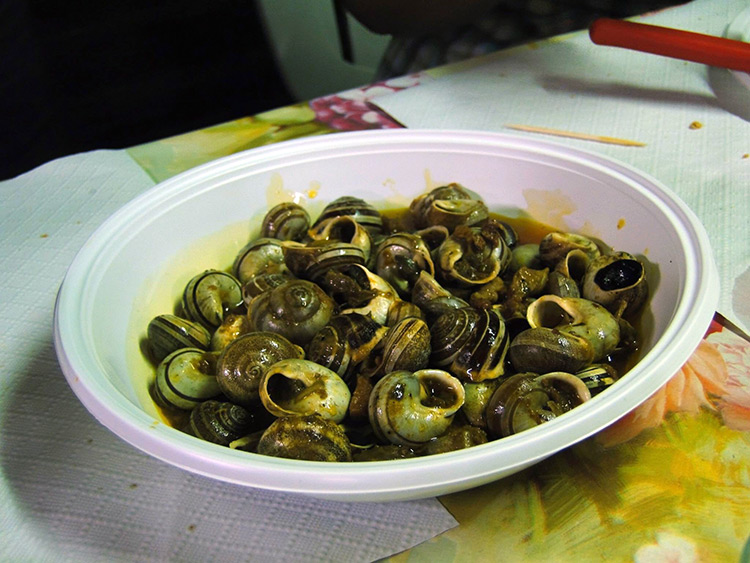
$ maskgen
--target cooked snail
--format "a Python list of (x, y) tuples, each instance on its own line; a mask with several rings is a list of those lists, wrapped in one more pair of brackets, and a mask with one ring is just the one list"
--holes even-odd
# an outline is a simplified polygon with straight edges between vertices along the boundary
[(348, 386), (335, 372), (309, 360), (293, 358), (277, 362), (265, 370), (259, 385), (259, 391), (261, 402), (268, 412), (277, 417), (293, 415), (302, 415), (315, 414), (338, 423), (344, 420), (351, 396)]
[(348, 438), (341, 426), (316, 414), (301, 416), (286, 416), (275, 420), (263, 433), (257, 445), (257, 454), (301, 460), (335, 462), (352, 461), (352, 448)]
[(333, 315), (335, 308), (334, 302), (317, 284), (304, 280), (291, 280), (257, 296), (248, 304), (248, 316), (252, 330), (278, 333), (296, 344), (303, 346), (308, 343), (319, 330), (325, 326)]
[(173, 352), (182, 348), (197, 348), (205, 350), (209, 348), (212, 337), (211, 333), (200, 324), (169, 314), (156, 316), (147, 326), (147, 336), (153, 358), (160, 361)]
[(290, 358), (301, 358), (305, 355), (302, 348), (294, 344), (282, 336), (271, 332), (256, 331), (242, 335), (235, 339), (223, 350), (218, 359), (216, 368), (217, 382), (220, 389), (232, 402), (250, 408), (256, 406), (259, 399), (259, 387), (262, 376), (269, 367), (279, 361)]
[(384, 441), (396, 444), (415, 445), (423, 443), (442, 434), (450, 425), (456, 413), (464, 403), (464, 390), (459, 380), (442, 370), (426, 369), (415, 372), (401, 371), (392, 372), (384, 377), (375, 385), (370, 396), (369, 405), (370, 422), (377, 437)]
[(212, 330), (219, 326), (222, 322), (226, 313), (243, 305), (241, 284), (235, 277), (225, 272), (214, 270), (208, 270), (196, 276), (190, 280), (182, 294), (182, 309), (189, 318)]
[(203, 401), (217, 397), (221, 393), (216, 376), (216, 359), (213, 353), (193, 348), (183, 348), (168, 355), (158, 366), (153, 391), (154, 398), (159, 405), (168, 409), (191, 410)]
[(308, 213), (301, 205), (291, 202), (283, 202), (270, 209), (264, 217), (261, 227), (261, 237), (278, 239), (284, 241), (300, 241), (306, 236), (310, 225), (310, 218)]
[(518, 373), (505, 380), (495, 391), (487, 406), (486, 416), (489, 432), (496, 437), (508, 436), (528, 429), (553, 419), (569, 411), (591, 398), (589, 390), (581, 379), (570, 373), (553, 372), (543, 375), (528, 373)]
[(612, 251), (590, 238), (576, 233), (552, 232), (531, 241), (521, 240), (512, 223), (491, 216), (485, 204), (460, 184), (452, 182), (415, 198), (403, 218), (394, 218), (356, 197), (342, 197), (328, 204), (315, 221), (297, 203), (283, 203), (270, 209), (261, 222), (260, 237), (247, 243), (227, 270), (209, 269), (191, 279), (182, 293), (181, 312), (156, 316), (147, 327), (148, 350), (157, 372), (151, 391), (156, 403), (192, 436), (223, 446), (264, 455), (319, 461), (359, 461), (407, 458), (466, 448), (526, 430), (566, 413), (616, 383), (639, 342), (633, 317), (649, 297), (644, 263), (628, 253)]

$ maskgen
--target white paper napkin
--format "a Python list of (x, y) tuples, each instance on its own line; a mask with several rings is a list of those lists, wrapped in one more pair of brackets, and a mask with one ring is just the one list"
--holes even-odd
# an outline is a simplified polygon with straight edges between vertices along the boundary
[(73, 395), (59, 369), (52, 343), (52, 315), (55, 296), (68, 265), (93, 230), (118, 208), (154, 183), (123, 151), (97, 151), (56, 160), (18, 178), (0, 183), (0, 488), (0, 561), (201, 561), (371, 561), (402, 551), (457, 525), (455, 521), (437, 500), (391, 503), (341, 503), (263, 491), (222, 483), (177, 469), (139, 452), (98, 424)]
[[(562, 38), (502, 52), (434, 73), (438, 78), (401, 92), (375, 99), (374, 103), (408, 128), (469, 129), (513, 133), (601, 153), (634, 166), (670, 186), (697, 214), (707, 230), (718, 265), (722, 288), (718, 310), (748, 332), (750, 317), (750, 159), (750, 92), (728, 71), (688, 62), (616, 48), (593, 45), (585, 31)], [(749, 5), (746, 0), (698, 0), (642, 18), (641, 22), (721, 36), (730, 22)], [(628, 139), (646, 143), (646, 147), (626, 147), (512, 131), (505, 124), (520, 124)]]

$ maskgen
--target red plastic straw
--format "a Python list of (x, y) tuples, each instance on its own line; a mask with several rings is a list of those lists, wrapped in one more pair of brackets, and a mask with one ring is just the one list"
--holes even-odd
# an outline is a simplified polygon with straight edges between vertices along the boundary
[(613, 46), (685, 60), (739, 71), (750, 72), (750, 43), (663, 27), (606, 18), (602, 18), (593, 22), (589, 30), (590, 39), (597, 45)]

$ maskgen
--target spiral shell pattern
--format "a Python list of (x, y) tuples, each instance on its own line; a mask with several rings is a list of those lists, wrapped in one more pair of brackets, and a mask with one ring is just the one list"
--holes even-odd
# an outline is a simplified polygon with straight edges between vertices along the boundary
[(335, 303), (317, 284), (304, 280), (292, 280), (254, 298), (250, 303), (248, 313), (252, 329), (258, 331), (268, 331), (280, 334), (294, 343), (304, 347), (319, 330), (328, 323), (335, 309)]
[(153, 394), (156, 401), (160, 406), (170, 409), (191, 410), (203, 401), (214, 398), (221, 394), (215, 373), (215, 360), (214, 355), (199, 349), (185, 348), (176, 351), (169, 355), (159, 364), (153, 389)]
[(310, 219), (309, 215), (305, 209), (297, 203), (289, 202), (285, 202), (277, 205), (268, 211), (264, 217), (261, 227), (261, 237), (269, 238), (273, 238), (286, 241), (287, 240), (300, 241), (306, 235), (310, 225)]
[(504, 374), (504, 361), (509, 345), (509, 337), (503, 319), (497, 311), (464, 308), (442, 314), (432, 330), (432, 361), (436, 366), (444, 368), (464, 381), (477, 382), (498, 377)]
[(204, 350), (208, 349), (211, 341), (211, 334), (200, 324), (169, 314), (163, 314), (152, 319), (147, 328), (147, 337), (153, 355), (156, 360), (160, 361), (173, 352), (182, 348), (198, 348)]
[(328, 204), (324, 209), (314, 225), (314, 227), (329, 218), (343, 216), (351, 216), (374, 236), (382, 234), (383, 230), (383, 223), (381, 214), (373, 206), (362, 199), (350, 196), (343, 196)]
[(210, 442), (226, 446), (248, 433), (253, 426), (254, 418), (249, 411), (240, 406), (231, 403), (214, 400), (208, 400), (195, 407), (191, 412), (188, 424), (188, 432), (194, 436)]
[(216, 370), (216, 377), (220, 390), (234, 403), (250, 408), (257, 405), (259, 401), (259, 389), (260, 381), (266, 369), (277, 362), (287, 358), (302, 358), (304, 354), (303, 350), (280, 335), (268, 332), (252, 332), (243, 335), (232, 341), (222, 352), (218, 359)]
[(182, 308), (186, 315), (193, 320), (212, 330), (222, 323), (225, 313), (243, 305), (241, 284), (235, 277), (228, 273), (216, 270), (208, 270), (191, 279), (185, 288), (182, 297)]

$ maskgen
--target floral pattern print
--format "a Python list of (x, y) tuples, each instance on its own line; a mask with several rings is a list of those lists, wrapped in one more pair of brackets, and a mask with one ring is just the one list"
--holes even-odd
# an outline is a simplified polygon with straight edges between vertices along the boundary
[(680, 562), (717, 561), (750, 561), (750, 520), (746, 512), (750, 502), (750, 443), (748, 399), (750, 395), (750, 341), (726, 327), (719, 314), (690, 360), (662, 389), (624, 418), (597, 435), (501, 481), (440, 498), (461, 526), (391, 559), (392, 563), (434, 561), (436, 554), (448, 561), (489, 560), (501, 553), (504, 560)]
[(694, 353), (682, 368), (657, 392), (634, 410), (599, 434), (599, 440), (606, 445), (612, 445), (629, 440), (647, 428), (652, 428), (661, 424), (669, 413), (686, 412), (695, 414), (702, 408), (717, 410), (717, 400), (725, 395), (728, 376), (727, 367), (723, 357), (712, 343), (702, 340)]
[(162, 181), (184, 171), (204, 163), (245, 150), (286, 140), (322, 134), (360, 130), (398, 128), (402, 126), (373, 104), (375, 98), (415, 86), (430, 78), (424, 73), (387, 80), (369, 86), (315, 99), (311, 101), (277, 109), (184, 134), (130, 148), (127, 152), (155, 181)]

